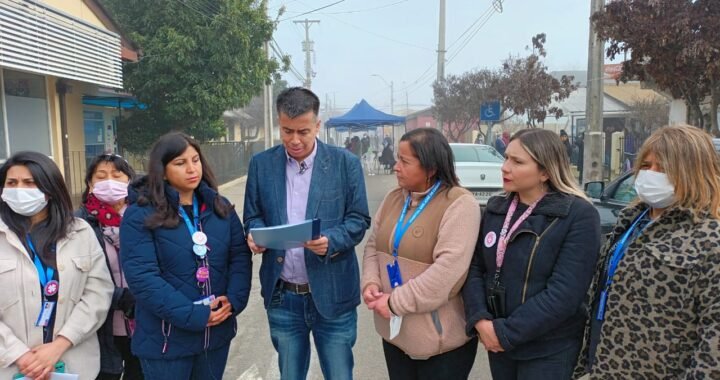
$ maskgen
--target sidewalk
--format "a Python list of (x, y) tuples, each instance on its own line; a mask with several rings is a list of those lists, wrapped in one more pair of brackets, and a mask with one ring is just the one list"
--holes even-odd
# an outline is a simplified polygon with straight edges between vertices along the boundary
[(223, 196), (229, 199), (230, 202), (235, 205), (235, 208), (242, 221), (242, 217), (244, 202), (244, 198), (247, 175), (241, 177), (226, 183), (219, 186), (219, 193)]

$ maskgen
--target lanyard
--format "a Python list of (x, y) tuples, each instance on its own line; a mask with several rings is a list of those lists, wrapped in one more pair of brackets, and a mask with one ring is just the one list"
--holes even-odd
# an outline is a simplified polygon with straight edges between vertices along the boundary
[(505, 255), (509, 238), (530, 215), (540, 201), (544, 198), (545, 194), (543, 194), (529, 206), (527, 210), (519, 217), (510, 230), (508, 230), (511, 220), (517, 208), (519, 201), (519, 197), (515, 195), (506, 215), (500, 235), (496, 252), (496, 272), (499, 273), (503, 265)]
[(422, 212), (427, 205), (436, 194), (442, 182), (437, 181), (428, 194), (422, 201), (411, 216), (407, 223), (403, 224), (411, 199), (410, 193), (406, 199), (406, 200), (396, 226), (393, 248), (393, 255), (397, 261), (398, 254), (398, 250), (402, 237), (409, 227), (417, 218)]
[(597, 318), (599, 320), (603, 320), (604, 316), (604, 312), (607, 300), (608, 291), (612, 283), (612, 279), (616, 271), (619, 264), (627, 250), (627, 246), (629, 238), (634, 232), (641, 220), (643, 220), (650, 209), (645, 209), (636, 219), (627, 231), (623, 235), (616, 245), (612, 256), (609, 261), (605, 286), (601, 293), (598, 309)]
[(199, 209), (198, 200), (194, 194), (192, 203), (193, 211), (193, 222), (191, 222), (189, 217), (182, 206), (179, 206), (179, 214), (183, 219), (189, 231), (191, 236), (198, 230), (199, 220)]
[(48, 282), (51, 281), (54, 275), (54, 269), (51, 267), (45, 267), (41, 261), (29, 236), (30, 235), (26, 236), (26, 241), (30, 250), (32, 251), (34, 264), (38, 272), (39, 280), (42, 287), (45, 288)]

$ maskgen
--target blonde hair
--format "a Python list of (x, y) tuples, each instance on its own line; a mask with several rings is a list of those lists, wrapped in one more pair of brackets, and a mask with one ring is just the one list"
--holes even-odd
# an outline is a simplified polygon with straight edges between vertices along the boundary
[(589, 201), (586, 195), (579, 187), (571, 172), (569, 159), (565, 147), (557, 134), (551, 131), (542, 129), (523, 129), (513, 135), (510, 141), (518, 140), (525, 150), (538, 165), (540, 169), (545, 171), (548, 178), (547, 182), (550, 190), (562, 193), (576, 196)]
[(687, 208), (697, 215), (702, 211), (707, 210), (713, 218), (720, 219), (720, 160), (714, 146), (711, 136), (699, 128), (687, 125), (675, 125), (660, 128), (649, 136), (640, 149), (634, 169), (635, 176), (641, 169), (642, 163), (649, 153), (653, 153), (656, 159), (675, 188), (675, 201), (668, 207), (677, 206)]

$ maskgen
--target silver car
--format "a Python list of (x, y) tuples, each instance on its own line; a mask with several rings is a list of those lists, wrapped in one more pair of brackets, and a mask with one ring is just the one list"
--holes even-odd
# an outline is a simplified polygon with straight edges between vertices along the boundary
[(460, 185), (472, 192), (477, 200), (484, 206), (490, 197), (502, 191), (503, 187), (501, 168), (505, 158), (492, 147), (487, 145), (451, 143), (450, 145), (454, 155), (456, 172), (459, 178)]

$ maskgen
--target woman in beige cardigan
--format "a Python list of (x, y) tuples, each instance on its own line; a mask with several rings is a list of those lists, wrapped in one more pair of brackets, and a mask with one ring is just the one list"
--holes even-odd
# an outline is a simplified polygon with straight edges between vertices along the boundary
[(95, 333), (105, 320), (111, 299), (113, 284), (104, 261), (104, 256), (93, 231), (86, 222), (74, 218), (70, 198), (59, 170), (47, 156), (34, 152), (19, 152), (9, 158), (0, 171), (3, 201), (0, 205), (0, 379), (12, 379), (17, 373), (36, 380), (46, 380), (59, 362), (64, 363), (66, 373), (78, 374), (81, 380), (93, 380), (99, 371), (100, 363), (98, 340)]
[(400, 141), (395, 169), (399, 187), (388, 193), (376, 214), (371, 235), (364, 253), (362, 286), (363, 298), (369, 309), (374, 310), (376, 330), (381, 336), (390, 379), (460, 379), (468, 377), (474, 361), (478, 343), (477, 338), (468, 338), (464, 332), (465, 321), (462, 300), (459, 292), (468, 271), (479, 229), (480, 213), (478, 204), (471, 193), (459, 186), (454, 167), (452, 151), (446, 139), (436, 129), (422, 128), (406, 133)]

